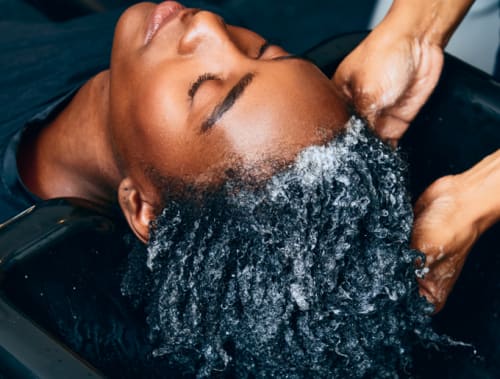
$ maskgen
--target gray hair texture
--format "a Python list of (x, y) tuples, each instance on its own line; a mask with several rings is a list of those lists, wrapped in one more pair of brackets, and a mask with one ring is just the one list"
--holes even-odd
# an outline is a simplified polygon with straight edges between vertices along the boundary
[(399, 155), (374, 136), (359, 119), (352, 118), (343, 133), (324, 146), (312, 146), (302, 151), (294, 162), (261, 185), (244, 187), (228, 180), (217, 190), (192, 199), (189, 195), (169, 202), (152, 226), (147, 255), (132, 260), (122, 284), (122, 292), (146, 310), (153, 359), (165, 361), (189, 377), (282, 378), (392, 378), (404, 375), (411, 366), (411, 355), (414, 345), (440, 340), (430, 327), (430, 317), (433, 307), (418, 295), (415, 260), (423, 254), (408, 248), (413, 216), (405, 181), (406, 165)]

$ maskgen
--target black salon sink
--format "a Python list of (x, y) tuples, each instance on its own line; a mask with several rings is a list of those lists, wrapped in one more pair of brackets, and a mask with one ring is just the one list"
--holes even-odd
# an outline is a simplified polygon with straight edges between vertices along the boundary
[[(130, 371), (133, 364), (122, 364), (124, 357), (145, 347), (144, 317), (132, 308), (120, 293), (121, 270), (128, 251), (124, 238), (126, 228), (120, 216), (90, 203), (74, 199), (56, 199), (39, 204), (0, 227), (0, 378), (58, 378), (141, 377), (141, 372)], [(434, 180), (440, 176), (465, 170), (484, 156), (500, 148), (500, 87), (489, 76), (448, 55), (443, 75), (438, 87), (412, 126), (402, 145), (403, 152), (409, 159), (411, 171), (410, 181), (412, 194), (416, 197)], [(500, 378), (500, 341), (499, 298), (500, 282), (499, 225), (483, 237), (475, 248), (445, 309), (435, 320), (436, 329), (473, 344), (478, 352), (475, 356), (470, 348), (457, 349), (453, 354), (421, 351), (417, 358), (421, 377)], [(306, 56), (315, 61), (330, 75), (342, 57), (358, 43), (365, 33), (358, 33), (334, 38), (309, 51)], [(73, 328), (79, 328), (78, 339), (68, 338)], [(92, 331), (92, 335), (86, 335), (82, 330)], [(96, 353), (95, 340), (100, 343)]]

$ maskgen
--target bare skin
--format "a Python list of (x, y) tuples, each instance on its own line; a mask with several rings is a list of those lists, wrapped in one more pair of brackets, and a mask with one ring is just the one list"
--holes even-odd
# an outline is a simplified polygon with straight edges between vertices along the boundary
[(439, 312), (443, 307), (459, 275), (473, 245), (482, 234), (493, 225), (500, 220), (500, 149), (468, 170), (458, 175), (444, 177), (435, 182), (424, 192), (415, 205), (415, 214), (416, 218), (412, 238), (412, 246), (426, 253), (426, 266), (430, 270), (424, 278), (419, 280), (420, 292), (431, 302), (435, 305), (435, 312)]
[[(210, 181), (232, 164), (234, 156), (245, 165), (272, 157), (290, 161), (304, 147), (326, 141), (341, 130), (348, 118), (345, 103), (338, 95), (329, 79), (311, 63), (292, 57), (278, 46), (269, 46), (262, 37), (248, 30), (227, 25), (215, 14), (194, 9), (183, 9), (171, 20), (160, 28), (151, 40), (147, 38), (151, 17), (156, 8), (155, 3), (140, 3), (128, 9), (121, 17), (116, 28), (110, 68), (93, 78), (83, 87), (59, 116), (30, 143), (25, 144), (20, 161), (20, 172), (27, 186), (40, 197), (77, 196), (96, 201), (118, 201), (133, 231), (145, 243), (148, 238), (150, 221), (156, 216), (155, 211), (162, 195), (144, 171), (151, 166), (162, 176), (202, 182)], [(223, 112), (216, 112), (235, 88), (242, 89), (237, 99)], [(206, 120), (215, 114), (217, 119), (207, 128)], [(205, 78), (194, 92), (194, 84)]]
[(333, 79), (342, 96), (356, 107), (359, 114), (363, 115), (374, 128), (380, 137), (396, 145), (407, 129), (409, 125), (434, 89), (441, 73), (443, 64), (443, 50), (452, 34), (472, 4), (474, 0), (395, 0), (386, 16), (369, 35), (341, 64), (335, 74)]
[[(131, 228), (142, 241), (147, 242), (150, 222), (156, 216), (154, 211), (161, 195), (145, 173), (145, 168), (154, 167), (161, 175), (197, 181), (209, 181), (231, 164), (231, 155), (248, 164), (270, 156), (291, 160), (302, 147), (322, 142), (336, 134), (347, 120), (346, 103), (350, 102), (372, 125), (381, 137), (395, 146), (436, 85), (442, 66), (444, 45), (472, 2), (468, 0), (395, 0), (392, 8), (380, 25), (345, 59), (331, 81), (312, 65), (297, 59), (288, 59), (288, 53), (277, 46), (265, 47), (265, 39), (248, 30), (227, 25), (215, 14), (185, 9), (159, 30), (146, 44), (148, 25), (155, 3), (141, 3), (127, 9), (117, 25), (110, 68), (91, 79), (57, 118), (34, 138), (24, 142), (19, 158), (20, 173), (28, 188), (41, 197), (76, 196), (95, 201), (111, 203), (118, 201)], [(440, 308), (451, 290), (465, 257), (478, 233), (474, 219), (453, 229), (446, 222), (454, 206), (437, 206), (441, 197), (463, 198), (458, 185), (432, 185), (419, 202), (413, 244), (427, 254), (431, 272), (421, 284), (421, 293)], [(204, 122), (234, 86), (250, 75), (251, 79), (237, 102), (207, 129)], [(451, 232), (438, 234), (424, 226), (428, 220), (446, 225)], [(481, 175), (464, 175), (449, 181), (455, 183), (467, 179), (472, 188)], [(189, 96), (193, 85), (202, 76), (206, 77), (193, 96)], [(457, 243), (453, 237), (458, 233), (465, 233), (464, 241)], [(485, 202), (483, 206), (491, 211), (492, 204)]]
[(87, 82), (79, 91), (68, 105), (49, 126), (43, 128), (35, 137), (22, 142), (18, 156), (18, 165), (25, 185), (38, 196), (45, 199), (56, 197), (80, 197), (100, 203), (116, 203), (116, 190), (120, 181), (120, 174), (109, 146), (111, 145), (109, 133), (103, 126), (107, 124), (107, 113), (109, 86), (109, 71), (104, 71)]
[[(381, 138), (396, 146), (411, 122), (434, 89), (442, 69), (444, 48), (454, 30), (472, 4), (473, 0), (395, 0), (390, 10), (384, 19), (354, 51), (342, 62), (334, 76), (334, 82), (344, 98), (355, 106), (358, 112), (365, 117)], [(419, 281), (420, 293), (436, 306), (436, 313), (442, 309), (460, 273), (469, 252), (479, 236), (498, 220), (499, 182), (500, 169), (497, 152), (461, 175), (442, 178), (430, 186), (416, 203), (412, 245), (426, 254), (429, 271), (423, 280)]]

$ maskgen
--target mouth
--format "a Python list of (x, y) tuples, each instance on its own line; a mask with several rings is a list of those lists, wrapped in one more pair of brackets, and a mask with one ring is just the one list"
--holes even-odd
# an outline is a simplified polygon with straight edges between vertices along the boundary
[(151, 41), (161, 27), (177, 17), (181, 10), (186, 9), (183, 5), (177, 2), (173, 1), (166, 1), (157, 5), (149, 17), (145, 40), (146, 45)]

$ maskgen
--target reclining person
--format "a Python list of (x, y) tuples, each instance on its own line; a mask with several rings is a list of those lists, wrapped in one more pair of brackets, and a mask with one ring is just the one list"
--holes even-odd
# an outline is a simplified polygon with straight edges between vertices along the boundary
[[(251, 31), (226, 25), (217, 15), (208, 12), (184, 9), (179, 4), (168, 2), (157, 7), (150, 3), (141, 3), (125, 11), (117, 25), (110, 67), (94, 76), (48, 118), (16, 139), (21, 139), (17, 161), (22, 181), (14, 183), (18, 187), (25, 186), (39, 198), (74, 196), (112, 204), (118, 202), (133, 232), (145, 243), (149, 240), (150, 224), (168, 204), (162, 201), (176, 196), (176, 189), (210, 187), (257, 165), (260, 170), (252, 177), (258, 181), (274, 173), (276, 165), (282, 167), (294, 160), (298, 152), (311, 145), (321, 145), (344, 133), (344, 128), (350, 117), (345, 96), (374, 127), (380, 136), (395, 144), (436, 83), (442, 65), (442, 47), (471, 2), (426, 2), (396, 1), (387, 18), (340, 68), (334, 79), (336, 87), (313, 65), (289, 54)], [(374, 51), (395, 51), (395, 71), (376, 64), (358, 67)], [(485, 228), (498, 218), (497, 207), (488, 201)], [(370, 70), (393, 73), (387, 82), (379, 81), (377, 87), (366, 78), (381, 79), (381, 75), (366, 74)], [(447, 295), (453, 283), (448, 280), (437, 289)], [(457, 250), (448, 251), (450, 259), (438, 259), (455, 267), (454, 254)], [(416, 244), (426, 241), (426, 234), (416, 234)], [(466, 225), (467, 233), (474, 235), (473, 222)], [(368, 97), (372, 88), (384, 91)], [(10, 187), (3, 192), (12, 196)], [(483, 174), (490, 178), (491, 169)], [(444, 246), (447, 241), (436, 241)]]

